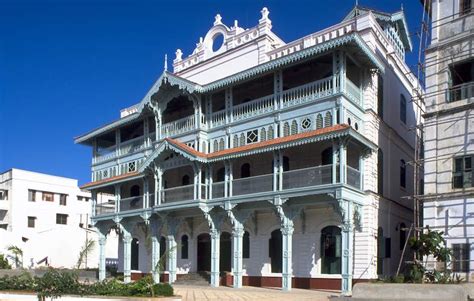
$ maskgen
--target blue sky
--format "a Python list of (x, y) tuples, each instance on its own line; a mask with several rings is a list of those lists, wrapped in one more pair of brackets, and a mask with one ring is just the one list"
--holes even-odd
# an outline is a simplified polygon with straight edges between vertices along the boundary
[[(241, 27), (249, 28), (257, 24), (261, 8), (265, 6), (269, 8), (274, 32), (287, 42), (337, 23), (351, 10), (356, 1), (249, 1), (134, 1), (82, 0), (44, 1), (0, 0), (0, 172), (13, 167), (76, 178), (83, 184), (90, 180), (91, 148), (74, 144), (72, 138), (119, 117), (119, 109), (132, 105), (140, 100), (163, 70), (164, 55), (168, 53), (170, 65), (177, 47), (182, 49), (185, 57), (192, 52), (200, 36), (204, 36), (213, 23), (215, 14), (220, 13), (225, 24), (232, 25), (235, 18)], [(422, 12), (421, 3), (415, 0), (359, 0), (359, 4), (390, 12), (398, 11), (403, 3), (414, 44), (418, 48), (418, 40), (415, 35), (418, 30)], [(406, 58), (410, 65), (416, 64), (417, 50)]]

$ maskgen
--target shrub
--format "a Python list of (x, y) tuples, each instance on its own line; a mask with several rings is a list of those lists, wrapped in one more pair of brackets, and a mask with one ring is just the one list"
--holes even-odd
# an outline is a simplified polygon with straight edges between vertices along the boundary
[(8, 261), (3, 254), (0, 254), (0, 269), (10, 269), (12, 268)]
[(33, 279), (29, 273), (25, 272), (17, 276), (10, 276), (12, 277), (6, 276), (6, 275), (1, 278), (0, 279), (0, 290), (15, 290), (32, 291), (34, 288), (34, 284)]
[(174, 295), (174, 291), (172, 286), (168, 283), (161, 283), (157, 284), (154, 284), (153, 287), (154, 295), (157, 296), (172, 296)]
[(48, 269), (45, 274), (41, 277), (35, 277), (35, 290), (38, 294), (38, 298), (44, 300), (47, 296), (53, 299), (61, 297), (64, 294), (81, 294), (83, 290), (81, 290), (81, 286), (78, 281), (78, 277), (76, 273), (67, 271), (60, 271), (53, 269)]

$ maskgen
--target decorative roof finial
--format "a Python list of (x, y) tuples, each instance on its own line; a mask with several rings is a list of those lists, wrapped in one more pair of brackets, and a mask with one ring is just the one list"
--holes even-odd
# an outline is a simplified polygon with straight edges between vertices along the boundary
[(401, 11), (404, 11), (404, 7), (402, 2), (401, 5)]
[(214, 25), (217, 25), (222, 24), (222, 18), (220, 14), (217, 14), (215, 17)]
[(182, 54), (183, 54), (181, 50), (182, 49), (177, 49), (175, 53), (176, 55), (176, 61), (181, 61), (182, 59)]
[(165, 54), (164, 63), (164, 71), (168, 71), (167, 55), (168, 54)]
[(355, 6), (358, 6), (359, 5), (358, 0), (355, 0)]
[(264, 20), (268, 19), (269, 11), (267, 8), (268, 7), (263, 7), (262, 11), (261, 9), (262, 18), (260, 19)]

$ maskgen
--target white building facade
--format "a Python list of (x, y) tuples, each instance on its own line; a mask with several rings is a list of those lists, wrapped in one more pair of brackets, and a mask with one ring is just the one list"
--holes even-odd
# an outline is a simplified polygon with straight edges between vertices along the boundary
[(426, 94), (424, 98), (426, 108), (424, 129), (425, 139), (424, 163), (425, 175), (425, 185), (423, 201), (424, 210), (424, 225), (444, 232), (447, 245), (453, 249), (454, 259), (450, 267), (454, 272), (462, 275), (464, 279), (471, 281), (474, 269), (474, 247), (472, 243), (474, 236), (474, 178), (472, 174), (474, 127), (473, 99), (474, 95), (474, 54), (473, 50), (474, 10), (471, 1), (460, 0), (426, 1), (431, 15), (431, 44), (426, 50), (425, 74), (426, 80)]
[[(151, 272), (156, 281), (175, 281), (185, 274), (208, 271), (211, 286), (230, 284), (237, 288), (243, 285), (312, 288), (339, 289), (346, 293), (351, 291), (352, 283), (395, 273), (406, 236), (404, 229), (410, 225), (413, 215), (411, 203), (403, 198), (413, 192), (413, 169), (405, 163), (413, 160), (414, 136), (407, 129), (415, 124), (416, 116), (410, 100), (417, 81), (404, 62), (405, 52), (412, 49), (403, 11), (391, 14), (355, 7), (341, 23), (285, 44), (273, 31), (268, 9), (263, 8), (257, 26), (244, 30), (236, 22), (229, 28), (218, 14), (213, 25), (204, 38), (200, 38), (195, 50), (186, 58), (178, 48), (171, 73), (166, 69), (140, 103), (121, 111), (121, 119), (76, 138), (76, 142), (93, 146), (92, 182), (83, 186), (92, 192), (95, 225), (100, 231), (104, 245), (111, 227), (120, 226), (119, 265), (126, 282)], [(153, 268), (160, 258), (167, 258), (162, 277)], [(115, 194), (114, 202), (100, 203), (101, 194)], [(100, 278), (104, 277), (105, 258), (101, 253)]]
[[(10, 169), (0, 175), (0, 253), (9, 254), (7, 248), (12, 245), (17, 246), (23, 251), (23, 268), (32, 268), (48, 265), (53, 267), (70, 268), (76, 267), (79, 255), (87, 239), (95, 240), (97, 245), (97, 235), (90, 222), (91, 214), (91, 198), (90, 193), (79, 188), (77, 180), (17, 169)], [(83, 261), (82, 268), (87, 267), (92, 268), (98, 266), (98, 246)], [(109, 258), (117, 258), (117, 240), (113, 243), (113, 235), (111, 235), (108, 254)]]

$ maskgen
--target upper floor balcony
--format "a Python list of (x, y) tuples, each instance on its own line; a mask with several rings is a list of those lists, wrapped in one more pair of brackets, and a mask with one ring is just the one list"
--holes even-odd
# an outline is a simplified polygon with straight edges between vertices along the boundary
[[(95, 193), (115, 193), (115, 200), (95, 203), (95, 217), (105, 217), (116, 214), (131, 214), (144, 210), (185, 206), (197, 206), (201, 203), (229, 200), (234, 201), (270, 199), (277, 195), (289, 197), (294, 196), (318, 194), (320, 190), (339, 187), (346, 187), (359, 191), (363, 191), (363, 162), (364, 152), (360, 146), (352, 143), (337, 145), (330, 142), (321, 142), (287, 149), (212, 163), (199, 166), (186, 164), (183, 158), (177, 157), (162, 163), (161, 171), (153, 177), (147, 176), (96, 189)], [(311, 154), (305, 157), (300, 153)]]

